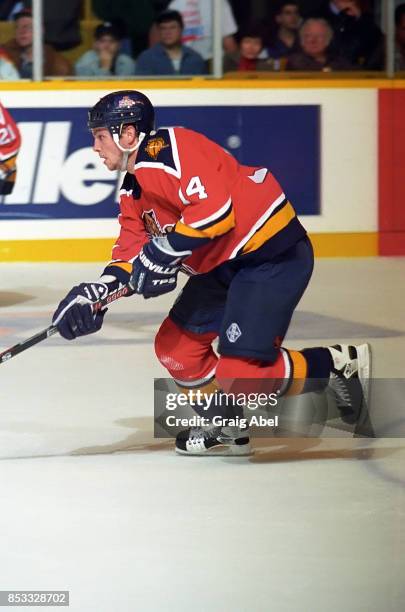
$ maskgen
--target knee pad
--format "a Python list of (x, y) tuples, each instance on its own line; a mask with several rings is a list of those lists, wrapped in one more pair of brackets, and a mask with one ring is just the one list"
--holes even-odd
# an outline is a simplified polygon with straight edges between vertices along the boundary
[(197, 334), (183, 329), (173, 322), (170, 318), (166, 318), (162, 324), (155, 338), (155, 353), (160, 362), (168, 371), (173, 378), (182, 386), (192, 386), (203, 384), (214, 376), (216, 366), (218, 359), (212, 347), (212, 343), (217, 334), (213, 333)]

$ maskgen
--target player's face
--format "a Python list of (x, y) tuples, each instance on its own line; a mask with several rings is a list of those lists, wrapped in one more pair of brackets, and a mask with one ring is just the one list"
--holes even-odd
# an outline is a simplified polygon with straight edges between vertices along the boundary
[(123, 154), (116, 145), (108, 129), (104, 128), (98, 128), (91, 131), (92, 132), (94, 139), (93, 149), (103, 161), (106, 167), (110, 170), (117, 170), (121, 168), (122, 156)]

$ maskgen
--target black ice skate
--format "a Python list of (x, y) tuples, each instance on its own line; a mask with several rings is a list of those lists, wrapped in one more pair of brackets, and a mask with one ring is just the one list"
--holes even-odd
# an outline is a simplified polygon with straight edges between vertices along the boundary
[(186, 455), (203, 456), (242, 456), (252, 454), (249, 438), (246, 431), (236, 427), (216, 427), (212, 426), (207, 428), (197, 427), (188, 429), (179, 433), (176, 438), (176, 445), (175, 449), (177, 453)]
[(329, 389), (331, 390), (342, 419), (346, 424), (353, 424), (359, 422), (361, 414), (367, 412), (369, 393), (369, 389), (371, 369), (371, 353), (369, 344), (355, 345), (335, 345), (328, 348), (333, 358), (334, 366), (331, 372), (329, 383)]

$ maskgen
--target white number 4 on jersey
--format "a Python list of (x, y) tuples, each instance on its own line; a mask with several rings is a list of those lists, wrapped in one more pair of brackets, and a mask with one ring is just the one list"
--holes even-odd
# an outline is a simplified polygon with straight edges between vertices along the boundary
[(206, 199), (208, 196), (202, 183), (199, 176), (193, 176), (190, 180), (188, 185), (186, 189), (186, 195), (191, 196), (195, 194), (198, 194), (199, 199)]

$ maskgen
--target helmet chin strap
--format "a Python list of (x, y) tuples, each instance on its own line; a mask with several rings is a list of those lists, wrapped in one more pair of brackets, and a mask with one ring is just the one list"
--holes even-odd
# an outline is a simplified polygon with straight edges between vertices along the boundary
[(128, 159), (131, 153), (137, 150), (140, 146), (146, 135), (147, 134), (143, 132), (139, 132), (137, 144), (133, 147), (129, 148), (125, 148), (119, 143), (120, 135), (121, 134), (115, 133), (112, 136), (114, 141), (118, 148), (123, 152), (123, 156), (121, 166), (121, 173), (127, 170)]

